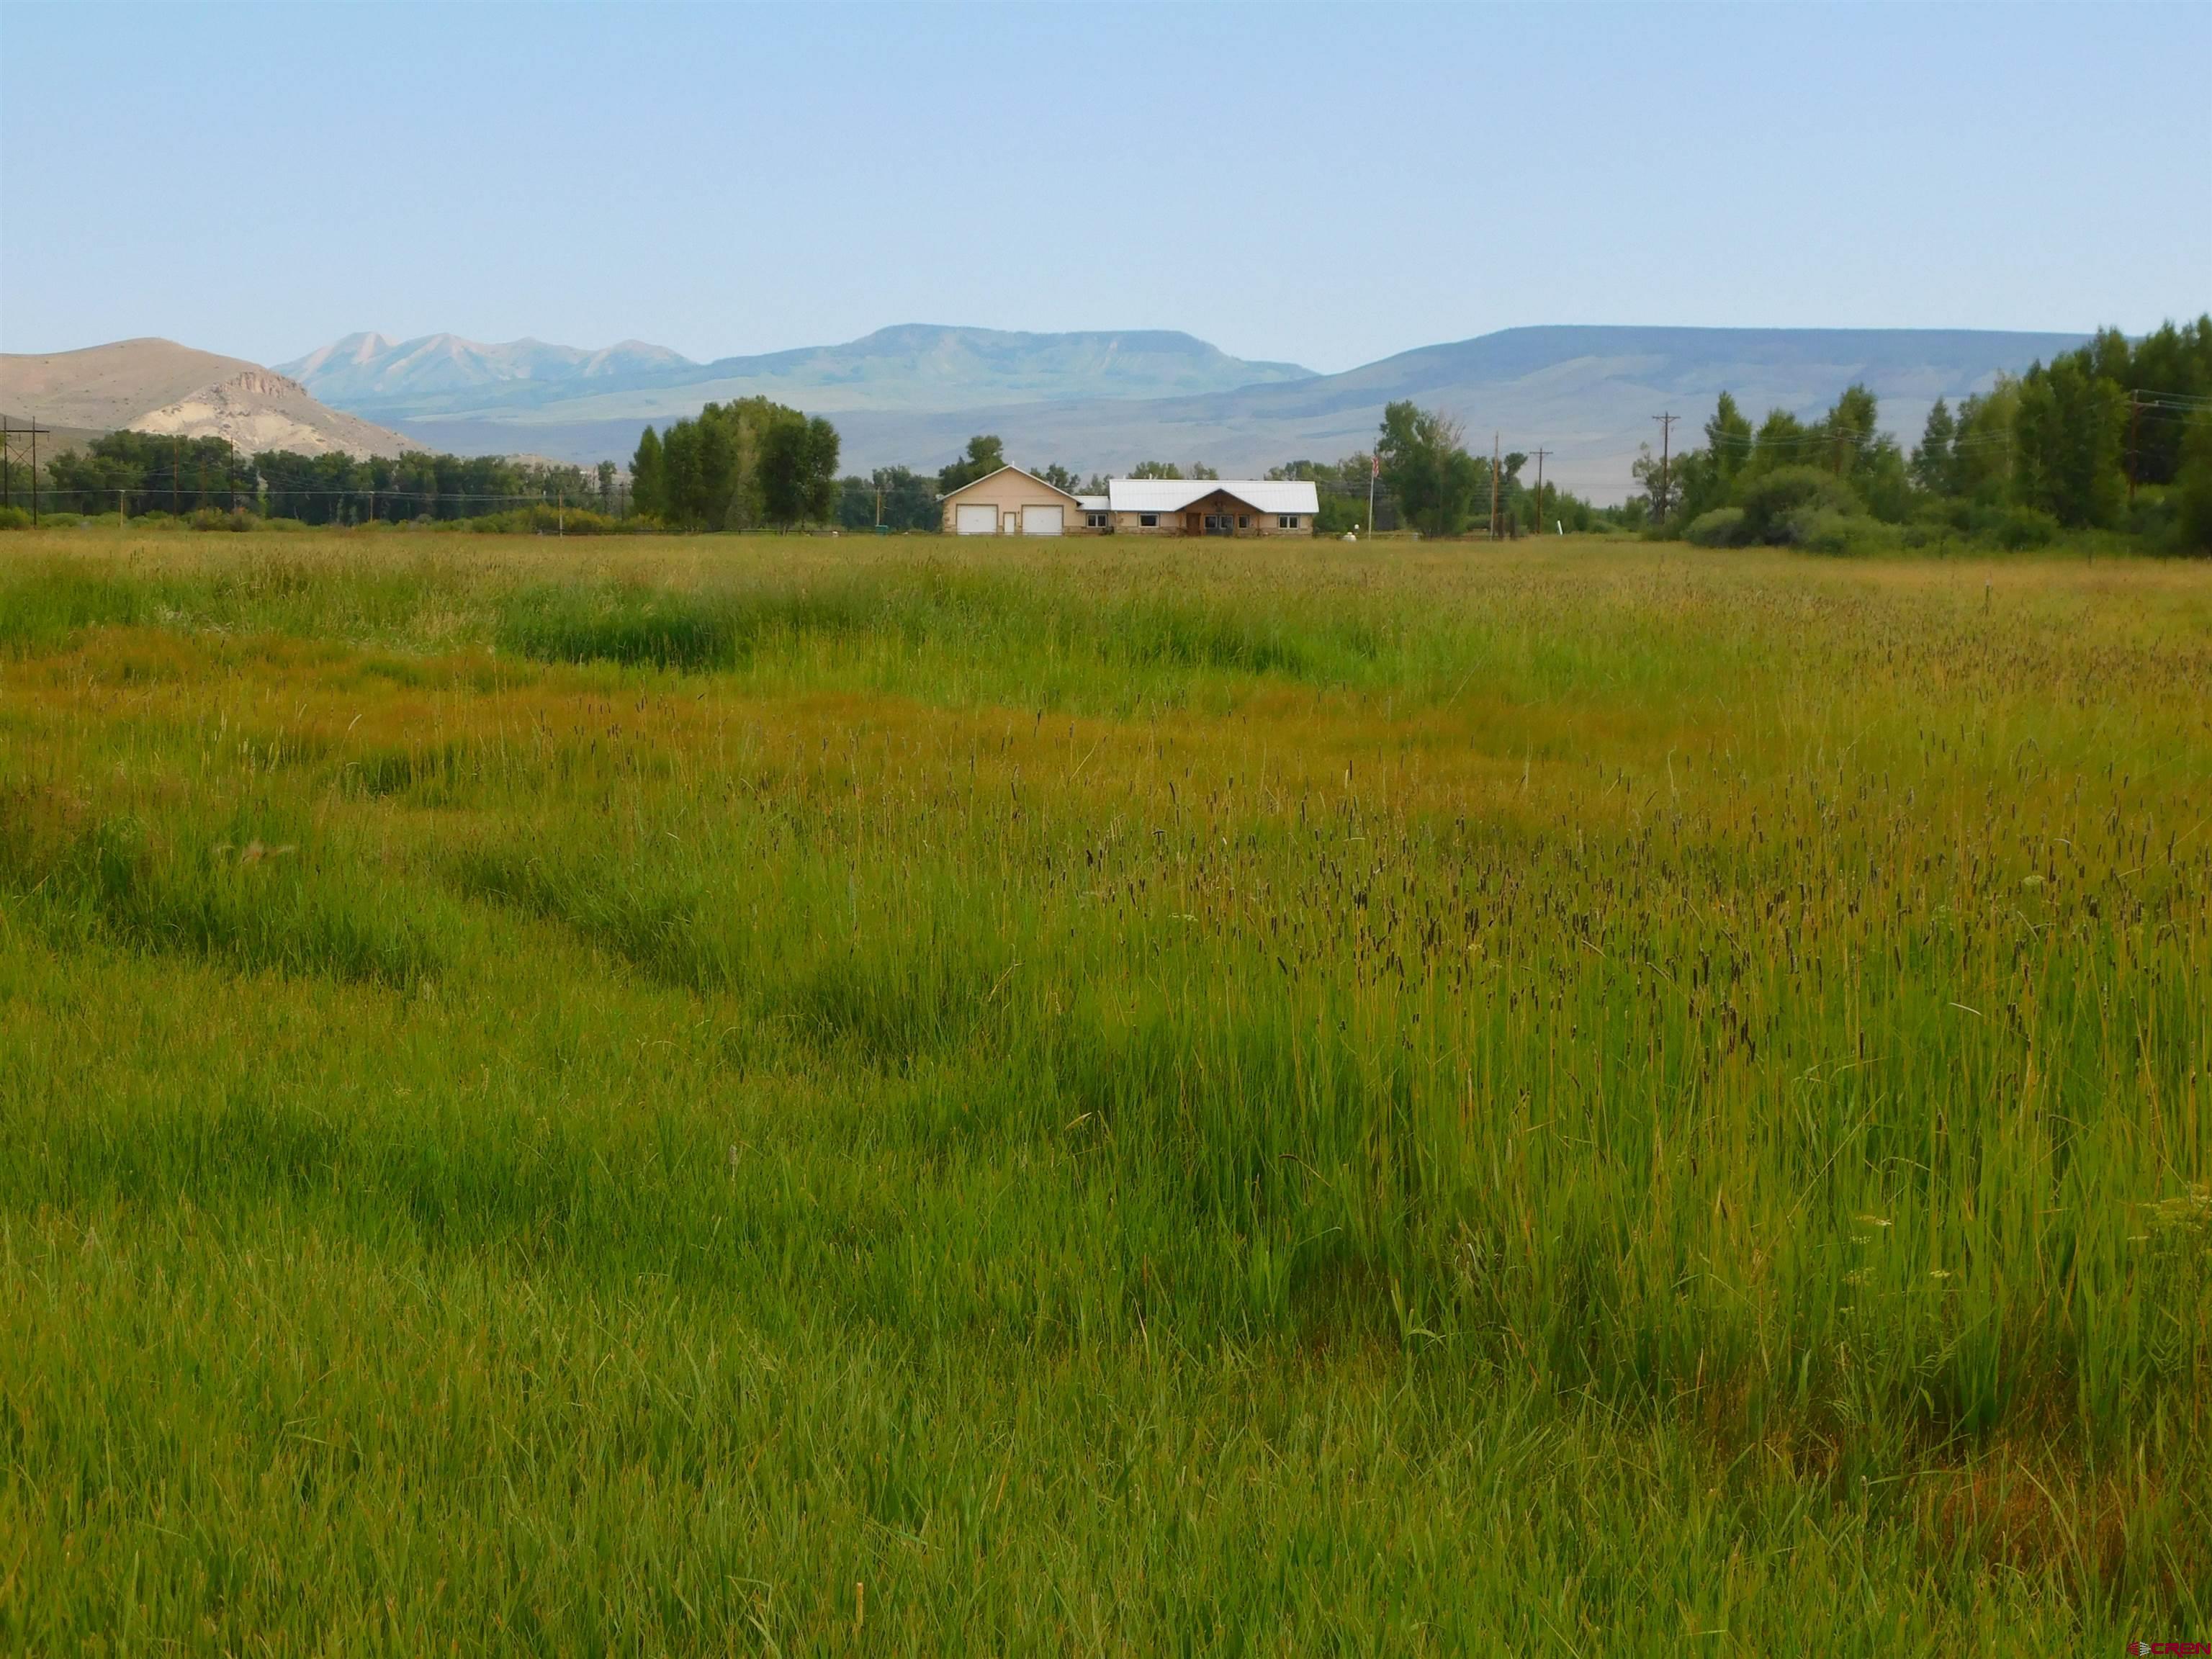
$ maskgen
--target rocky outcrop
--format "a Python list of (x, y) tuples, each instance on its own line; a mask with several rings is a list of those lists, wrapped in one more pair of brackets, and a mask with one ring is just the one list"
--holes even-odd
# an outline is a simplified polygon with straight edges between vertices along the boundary
[(342, 452), (356, 457), (392, 456), (414, 445), (392, 431), (324, 405), (298, 382), (272, 370), (240, 360), (197, 351), (167, 340), (145, 338), (58, 354), (0, 356), (0, 406), (54, 428), (100, 432), (125, 428), (168, 434), (225, 437), (246, 453), (275, 448), (310, 454)]
[(135, 429), (154, 433), (227, 438), (242, 453), (286, 450), (311, 454), (341, 452), (355, 457), (395, 456), (409, 446), (398, 434), (320, 404), (297, 382), (266, 369), (251, 369), (138, 417), (130, 423)]

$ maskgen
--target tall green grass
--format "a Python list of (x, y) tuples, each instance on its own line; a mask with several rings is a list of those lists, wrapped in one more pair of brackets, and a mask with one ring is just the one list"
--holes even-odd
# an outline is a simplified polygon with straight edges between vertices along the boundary
[(1152, 550), (842, 551), (852, 565), (777, 568), (787, 543), (641, 543), (551, 571), (475, 556), (367, 554), (340, 537), (243, 570), (156, 549), (0, 571), (15, 629), (0, 683), (0, 1632), (12, 1645), (516, 1649), (1904, 1651), (2103, 1644), (2205, 1619), (2212, 937), (2212, 592), (2190, 571), (2008, 566), (2005, 596), (1942, 574), (1585, 546), (1458, 564), (1358, 565), (1319, 549), (1178, 576)]

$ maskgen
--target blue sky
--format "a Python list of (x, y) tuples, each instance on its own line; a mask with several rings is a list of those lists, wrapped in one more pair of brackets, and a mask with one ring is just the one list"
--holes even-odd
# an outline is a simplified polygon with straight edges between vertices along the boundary
[(357, 329), (598, 344), (641, 337), (700, 358), (829, 342), (906, 320), (1030, 329), (1179, 327), (1237, 353), (1336, 369), (1421, 344), (1539, 323), (2138, 329), (2212, 304), (2212, 5), (1144, 6), (56, 5), (0, 3), (0, 349), (49, 351), (145, 333), (272, 362)]

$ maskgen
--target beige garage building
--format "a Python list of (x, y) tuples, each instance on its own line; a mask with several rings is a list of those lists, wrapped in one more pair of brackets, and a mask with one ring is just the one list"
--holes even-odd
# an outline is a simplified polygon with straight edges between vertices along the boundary
[(1095, 533), (1106, 528), (1107, 499), (1074, 495), (1013, 465), (1006, 465), (941, 497), (944, 532), (950, 535), (1054, 535)]
[(1318, 505), (1317, 489), (1311, 481), (1112, 479), (1103, 497), (1070, 493), (1015, 466), (1006, 465), (942, 497), (944, 532), (964, 535), (1067, 535), (1105, 532), (1169, 536), (1311, 536)]

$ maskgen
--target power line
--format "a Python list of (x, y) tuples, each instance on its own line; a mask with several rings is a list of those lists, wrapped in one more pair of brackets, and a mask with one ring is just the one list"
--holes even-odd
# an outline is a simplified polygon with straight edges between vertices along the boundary
[(42, 427), (33, 419), (27, 426), (16, 424), (0, 416), (0, 501), (12, 506), (12, 470), (14, 440), (27, 439), (30, 501), (33, 522), (35, 527), (40, 515), (39, 477), (37, 440), (40, 435), (52, 436), (52, 429)]
[(1662, 475), (1658, 500), (1654, 503), (1656, 515), (1663, 519), (1667, 512), (1670, 495), (1669, 443), (1672, 425), (1684, 418), (1668, 412), (1650, 417), (1662, 425)]

